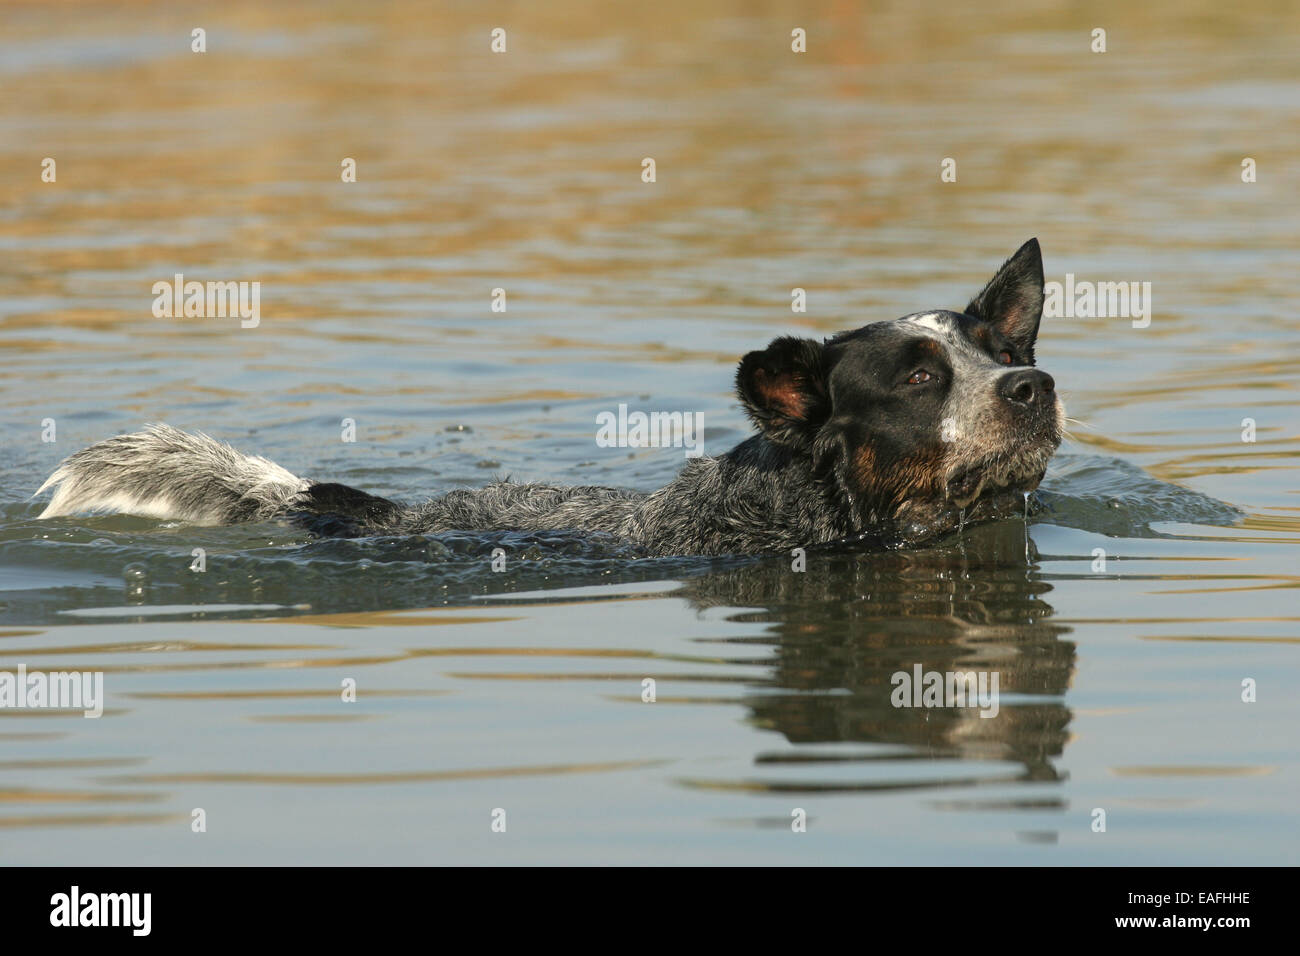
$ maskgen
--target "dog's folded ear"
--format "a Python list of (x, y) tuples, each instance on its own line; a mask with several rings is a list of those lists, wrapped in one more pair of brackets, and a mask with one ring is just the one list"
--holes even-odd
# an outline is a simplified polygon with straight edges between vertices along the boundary
[(1044, 277), (1040, 248), (1037, 239), (1031, 239), (1007, 260), (985, 287), (966, 307), (965, 312), (992, 325), (1008, 339), (1032, 364), (1034, 343), (1036, 339), (1044, 303)]
[(750, 418), (771, 441), (798, 447), (810, 443), (831, 411), (823, 345), (811, 339), (792, 337), (781, 337), (773, 340), (765, 350), (748, 352), (740, 362), (736, 377), (737, 393)]

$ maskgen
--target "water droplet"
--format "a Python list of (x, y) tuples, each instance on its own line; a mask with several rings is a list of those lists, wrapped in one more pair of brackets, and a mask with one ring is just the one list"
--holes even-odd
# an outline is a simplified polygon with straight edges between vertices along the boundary
[(148, 568), (142, 563), (133, 563), (126, 566), (123, 570), (123, 575), (126, 599), (132, 603), (144, 603), (146, 592), (150, 582)]
[(1025, 560), (1027, 566), (1031, 564), (1030, 543), (1030, 539), (1028, 529), (1030, 502), (1030, 492), (1023, 492), (1025, 506), (1024, 513), (1024, 526), (1023, 524), (1024, 536)]

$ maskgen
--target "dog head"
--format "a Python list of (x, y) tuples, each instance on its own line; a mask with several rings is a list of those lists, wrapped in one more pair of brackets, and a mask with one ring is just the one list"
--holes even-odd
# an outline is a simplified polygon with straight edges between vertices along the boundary
[(1061, 440), (1063, 413), (1052, 376), (1035, 367), (1034, 349), (1044, 301), (1043, 271), (1038, 240), (1030, 240), (1015, 253), (962, 312), (930, 311), (864, 326), (823, 341), (783, 336), (742, 358), (737, 375), (737, 391), (748, 414), (768, 440), (807, 456), (830, 493), (851, 513), (856, 531), (892, 522), (924, 525), (946, 512), (961, 511), (986, 500), (1034, 490)]

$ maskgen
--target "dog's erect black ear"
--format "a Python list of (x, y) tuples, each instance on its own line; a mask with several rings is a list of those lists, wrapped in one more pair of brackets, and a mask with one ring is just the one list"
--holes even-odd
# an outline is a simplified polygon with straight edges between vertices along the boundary
[(771, 441), (797, 446), (808, 444), (829, 415), (830, 403), (823, 345), (813, 340), (794, 337), (781, 337), (773, 340), (765, 350), (748, 352), (740, 362), (736, 377), (737, 393), (750, 418)]
[(1003, 265), (980, 293), (967, 305), (965, 312), (992, 325), (1000, 332), (1032, 363), (1034, 343), (1036, 339), (1044, 303), (1044, 278), (1040, 247), (1036, 238), (1027, 242)]

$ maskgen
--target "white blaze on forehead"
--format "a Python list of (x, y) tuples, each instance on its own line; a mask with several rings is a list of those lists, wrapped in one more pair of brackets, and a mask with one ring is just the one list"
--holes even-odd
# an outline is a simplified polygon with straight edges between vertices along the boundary
[(942, 335), (951, 335), (954, 331), (951, 318), (939, 313), (922, 313), (906, 317), (902, 321)]
[(1007, 370), (989, 356), (963, 333), (957, 316), (943, 312), (926, 312), (903, 317), (899, 320), (927, 337), (941, 342), (945, 345), (947, 356), (959, 373), (966, 372), (957, 376), (959, 386), (964, 378), (968, 378), (972, 370), (978, 369), (981, 377), (985, 377), (991, 369), (999, 376)]

